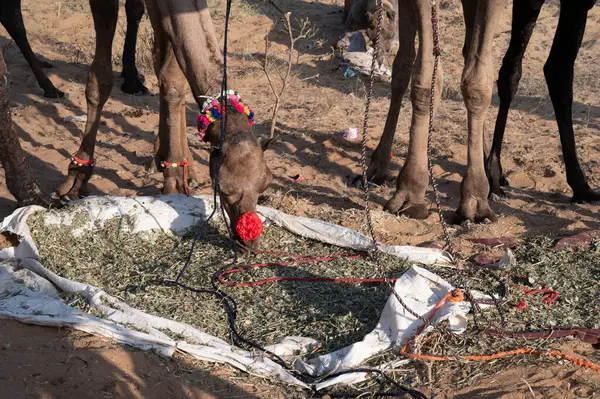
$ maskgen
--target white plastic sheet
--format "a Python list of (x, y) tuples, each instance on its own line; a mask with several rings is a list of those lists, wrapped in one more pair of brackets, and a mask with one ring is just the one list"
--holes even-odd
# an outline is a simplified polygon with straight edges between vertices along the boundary
[[(139, 311), (111, 296), (98, 287), (64, 278), (45, 268), (38, 260), (38, 252), (26, 223), (28, 216), (37, 211), (46, 212), (45, 223), (59, 225), (73, 225), (77, 219), (75, 235), (99, 227), (106, 221), (117, 216), (128, 216), (131, 222), (124, 227), (138, 234), (158, 229), (173, 233), (182, 232), (208, 217), (214, 208), (210, 196), (190, 197), (169, 194), (169, 196), (124, 198), (112, 197), (92, 197), (72, 203), (71, 212), (49, 212), (34, 206), (18, 209), (0, 223), (0, 231), (8, 231), (20, 237), (20, 245), (0, 251), (0, 317), (9, 318), (27, 323), (51, 326), (64, 326), (111, 338), (142, 349), (154, 349), (168, 356), (178, 349), (198, 359), (229, 364), (244, 371), (264, 377), (276, 378), (287, 383), (310, 388), (286, 369), (259, 353), (248, 352), (188, 325)], [(292, 366), (296, 369), (316, 377), (355, 368), (368, 358), (394, 345), (403, 345), (422, 322), (408, 314), (393, 295), (388, 299), (376, 328), (361, 341), (341, 350), (306, 361), (296, 359)], [(266, 224), (271, 223), (281, 226), (296, 234), (338, 246), (360, 250), (370, 248), (372, 243), (369, 238), (353, 230), (314, 219), (292, 216), (271, 208), (259, 207), (259, 212)], [(449, 283), (420, 267), (413, 266), (395, 282), (395, 289), (409, 306), (421, 315), (427, 314), (443, 296), (453, 288)], [(402, 246), (385, 246), (378, 243), (379, 250), (410, 261), (428, 264), (448, 262), (448, 254), (440, 250)], [(319, 343), (308, 337), (281, 337), (281, 343), (268, 347), (274, 352), (290, 359), (295, 350), (305, 351)], [(437, 320), (448, 319), (455, 332), (461, 332), (466, 326), (467, 305), (447, 303), (436, 315)], [(97, 317), (68, 306), (59, 299), (58, 291), (81, 293), (102, 317)], [(368, 378), (366, 373), (356, 371), (317, 383), (314, 388), (319, 389), (336, 384), (353, 384)], [(175, 341), (162, 331), (171, 331), (186, 340)], [(380, 365), (382, 369), (398, 365), (398, 361), (393, 365)], [(81, 218), (82, 213), (90, 218)]]

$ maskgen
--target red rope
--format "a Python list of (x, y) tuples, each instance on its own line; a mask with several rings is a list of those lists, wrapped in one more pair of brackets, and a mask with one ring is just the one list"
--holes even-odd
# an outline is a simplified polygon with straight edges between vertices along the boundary
[[(254, 253), (261, 254), (290, 257), (295, 260), (272, 263), (259, 263), (246, 265), (236, 268), (224, 270), (218, 275), (217, 279), (220, 283), (228, 286), (249, 287), (284, 281), (322, 282), (333, 282), (350, 284), (367, 283), (382, 283), (387, 282), (385, 278), (346, 278), (324, 277), (276, 277), (247, 282), (233, 282), (225, 279), (224, 276), (242, 272), (249, 269), (255, 269), (286, 266), (297, 264), (324, 262), (332, 261), (337, 258), (356, 259), (360, 258), (360, 255), (352, 254), (336, 254), (320, 256), (302, 255), (268, 251), (254, 251)], [(396, 281), (396, 278), (389, 278), (387, 281)]]
[[(543, 294), (542, 297), (543, 298), (542, 302), (549, 306), (558, 299), (559, 293), (551, 289), (544, 285), (539, 289), (529, 289), (523, 286), (510, 282), (511, 286), (518, 288), (525, 292), (524, 296), (528, 296), (538, 294)], [(512, 275), (512, 277), (523, 279), (525, 278), (522, 276), (516, 276)]]

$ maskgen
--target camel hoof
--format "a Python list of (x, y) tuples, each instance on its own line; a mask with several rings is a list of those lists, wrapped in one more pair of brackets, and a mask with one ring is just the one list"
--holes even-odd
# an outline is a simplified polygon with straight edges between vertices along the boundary
[(477, 204), (474, 206), (461, 206), (457, 213), (457, 217), (455, 219), (456, 224), (462, 224), (465, 222), (471, 223), (482, 224), (496, 223), (498, 220), (498, 218), (487, 203), (481, 204)]
[(364, 188), (364, 180), (362, 175), (358, 175), (356, 176), (355, 176), (351, 183), (351, 186), (355, 188), (362, 189)]
[(60, 187), (56, 190), (56, 194), (60, 200), (68, 202), (72, 200), (79, 199), (88, 195), (88, 182), (93, 173), (94, 167), (86, 166), (77, 166), (70, 163), (67, 177)]
[[(368, 178), (368, 182), (372, 184), (380, 186), (385, 184), (387, 182), (393, 180), (392, 176), (385, 174), (376, 174), (373, 176)], [(364, 188), (363, 179), (363, 175), (358, 175), (354, 177), (351, 183), (352, 186), (356, 188), (362, 189)]]
[(508, 198), (508, 195), (503, 191), (501, 191), (500, 194), (495, 194), (497, 193), (490, 192), (488, 199), (491, 201), (498, 202), (502, 201), (504, 199)]
[(51, 203), (51, 207), (57, 208), (61, 208), (67, 205), (70, 200), (68, 197), (60, 197), (57, 192), (53, 192), (50, 197)]
[(495, 202), (502, 201), (500, 200), (509, 198), (509, 196), (505, 191), (498, 187), (499, 188), (491, 189), (488, 198), (489, 199)]
[(146, 169), (146, 173), (149, 174), (153, 174), (159, 172), (159, 170), (155, 160), (153, 158), (152, 161), (147, 165)]
[(585, 203), (592, 203), (600, 201), (600, 193), (598, 193), (588, 188), (588, 189), (575, 193), (574, 194), (571, 200), (572, 203), (576, 203), (580, 204)]
[(422, 220), (427, 218), (429, 214), (429, 207), (424, 203), (412, 203), (408, 201), (402, 201), (396, 197), (394, 197), (388, 201), (384, 207), (384, 210), (390, 213), (397, 215), (403, 215), (408, 217), (412, 219)]
[(54, 99), (63, 98), (65, 97), (65, 93), (60, 90), (59, 90), (54, 87), (51, 88), (44, 91), (44, 97), (46, 98), (50, 98)]
[(136, 95), (145, 95), (149, 93), (149, 90), (145, 87), (144, 82), (145, 84), (145, 79), (143, 75), (138, 74), (136, 78), (126, 78), (121, 86), (121, 90), (127, 94)]
[[(166, 195), (167, 194), (174, 194), (178, 193), (182, 194), (186, 194), (186, 184), (184, 184), (184, 178), (183, 169), (181, 168), (173, 169), (175, 168), (166, 168), (163, 172), (164, 179), (164, 183), (162, 193)], [(189, 177), (186, 183), (190, 181)], [(190, 188), (188, 185), (188, 189)]]

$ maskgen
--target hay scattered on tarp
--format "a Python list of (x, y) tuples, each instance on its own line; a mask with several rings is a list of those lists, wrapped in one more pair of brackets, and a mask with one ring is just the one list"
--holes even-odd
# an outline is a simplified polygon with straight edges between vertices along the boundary
[[(28, 222), (40, 253), (41, 261), (48, 268), (71, 279), (82, 281), (98, 286), (132, 306), (141, 310), (187, 323), (223, 339), (229, 339), (226, 317), (220, 302), (209, 296), (198, 296), (183, 290), (162, 286), (161, 281), (175, 278), (187, 256), (194, 231), (181, 237), (155, 232), (141, 237), (127, 232), (132, 222), (127, 216), (110, 220), (101, 228), (76, 236), (71, 233), (88, 222), (82, 212), (69, 227), (45, 226), (43, 214), (33, 215)], [(600, 293), (600, 251), (597, 243), (591, 251), (573, 250), (553, 251), (551, 240), (535, 239), (514, 251), (518, 262), (501, 270), (484, 271), (479, 269), (468, 271), (468, 289), (499, 297), (506, 294), (505, 289), (509, 276), (527, 276), (525, 280), (509, 280), (532, 289), (545, 285), (560, 293), (558, 300), (548, 307), (539, 296), (525, 296), (522, 290), (510, 286), (501, 312), (495, 307), (487, 308), (477, 319), (479, 327), (513, 331), (536, 330), (568, 325), (589, 328), (600, 328), (600, 311), (596, 302)], [(384, 284), (353, 285), (330, 283), (281, 282), (255, 287), (222, 287), (236, 299), (238, 306), (237, 327), (243, 335), (263, 345), (273, 344), (284, 336), (307, 336), (324, 343), (323, 347), (314, 349), (314, 355), (332, 351), (357, 341), (374, 328), (390, 291)], [(534, 357), (511, 357), (488, 362), (444, 362), (436, 363), (412, 362), (403, 375), (403, 383), (418, 388), (448, 384), (461, 387), (480, 377), (490, 376), (515, 365), (538, 365), (556, 361)], [(542, 349), (557, 347), (557, 340), (528, 341), (490, 336), (481, 333), (471, 319), (467, 333), (460, 335), (448, 334), (445, 323), (419, 341), (422, 353), (446, 356), (483, 355), (527, 346)], [(224, 226), (219, 219), (204, 227), (190, 266), (184, 278), (188, 285), (207, 288), (214, 271), (231, 261), (232, 253)], [(253, 270), (227, 277), (235, 281), (248, 281), (280, 276), (311, 277), (373, 277), (377, 275), (375, 263), (365, 259), (355, 260), (340, 259), (330, 262)], [(263, 249), (300, 254), (323, 255), (347, 251), (293, 235), (280, 227), (267, 226), (263, 238)], [(408, 266), (396, 258), (384, 254), (381, 261), (390, 276), (400, 276)], [(463, 283), (454, 269), (433, 266), (429, 269), (456, 286)], [(252, 255), (241, 258), (239, 264), (277, 261), (276, 256)], [(398, 358), (394, 351), (387, 351), (366, 363), (377, 364)], [(86, 309), (86, 304), (79, 296), (65, 297), (71, 305)], [(528, 309), (520, 310), (514, 305), (527, 301)], [(373, 380), (361, 388), (375, 388)]]
[[(195, 231), (180, 237), (156, 232), (143, 237), (126, 232), (125, 226), (131, 221), (126, 217), (110, 219), (102, 228), (76, 236), (72, 234), (75, 227), (46, 226), (43, 214), (35, 214), (27, 220), (40, 253), (40, 261), (51, 270), (70, 279), (81, 281), (103, 288), (109, 294), (140, 310), (184, 322), (223, 339), (230, 338), (225, 312), (219, 301), (209, 295), (197, 295), (178, 288), (167, 287), (161, 284), (165, 279), (174, 279), (185, 261)], [(263, 345), (269, 345), (286, 336), (307, 336), (322, 342), (324, 346), (314, 351), (315, 355), (339, 349), (359, 340), (375, 327), (390, 291), (386, 284), (368, 284), (354, 285), (335, 283), (280, 282), (253, 287), (220, 287), (232, 295), (238, 305), (237, 329), (246, 337)], [(189, 267), (184, 277), (184, 283), (199, 288), (210, 288), (210, 280), (214, 272), (232, 260), (232, 253), (224, 224), (220, 221), (213, 221), (203, 228)], [(227, 276), (231, 281), (248, 281), (280, 276), (295, 277), (376, 277), (376, 265), (365, 257), (357, 260), (339, 259), (329, 262), (250, 270), (240, 274)], [(281, 227), (267, 226), (263, 235), (263, 247), (273, 251), (301, 254), (322, 255), (349, 252), (345, 250), (293, 235)], [(395, 257), (383, 254), (381, 261), (390, 276), (397, 277), (407, 270), (407, 264)], [(283, 260), (291, 260), (270, 255), (249, 255), (240, 259), (238, 265)], [(69, 297), (70, 304), (85, 308), (81, 298)]]

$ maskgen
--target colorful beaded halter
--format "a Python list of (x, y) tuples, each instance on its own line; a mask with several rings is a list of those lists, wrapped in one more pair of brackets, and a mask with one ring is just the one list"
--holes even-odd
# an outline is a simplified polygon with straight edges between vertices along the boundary
[[(198, 131), (201, 139), (203, 139), (209, 126), (221, 118), (221, 95), (212, 98), (208, 98), (203, 104), (202, 109), (197, 118)], [(241, 98), (235, 90), (227, 90), (225, 93), (227, 97), (227, 110), (231, 112), (235, 111), (239, 113), (244, 114), (248, 117), (248, 122), (252, 127), (254, 115), (253, 111), (242, 102)]]

